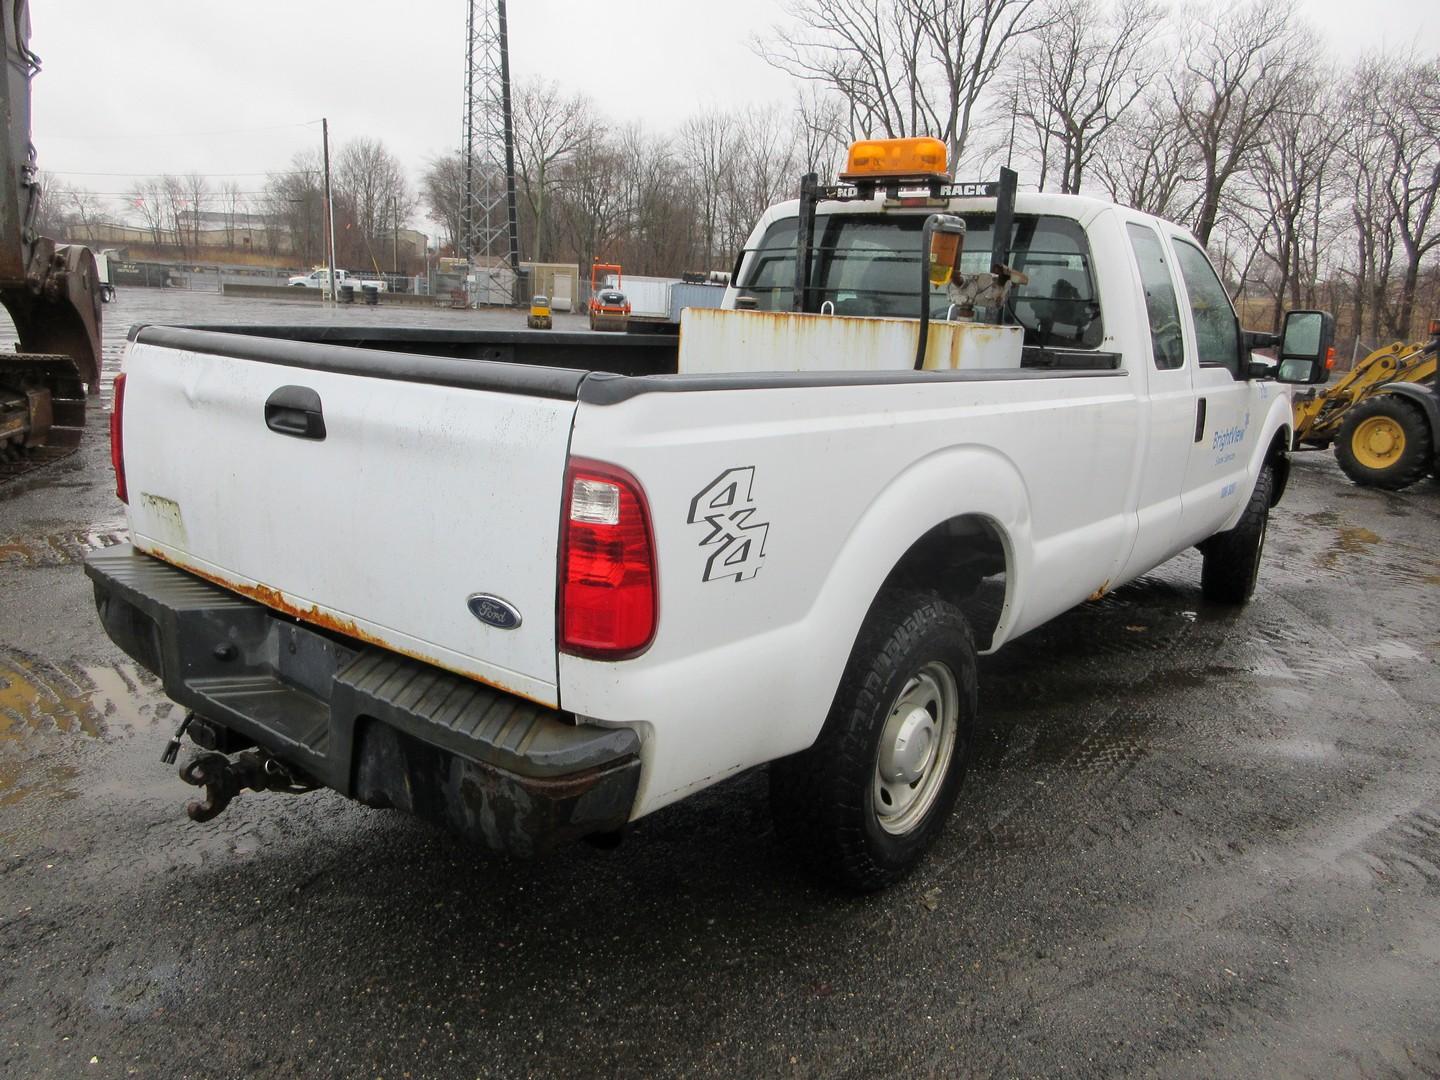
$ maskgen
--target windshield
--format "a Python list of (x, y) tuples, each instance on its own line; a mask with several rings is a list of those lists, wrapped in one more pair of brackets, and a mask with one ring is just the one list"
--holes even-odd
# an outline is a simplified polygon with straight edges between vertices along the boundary
[[(978, 306), (975, 317), (982, 322), (1022, 325), (1026, 345), (1096, 349), (1103, 341), (1103, 328), (1091, 270), (1091, 259), (1083, 229), (1074, 220), (1048, 215), (1017, 215), (1012, 229), (1009, 264), (1030, 277), (1027, 285), (1012, 287), (1002, 312)], [(812, 266), (812, 311), (828, 300), (836, 314), (917, 318), (923, 215), (817, 215)], [(742, 295), (753, 296), (760, 311), (792, 311), (797, 218), (785, 218), (769, 227), (737, 288)], [(964, 214), (967, 230), (960, 268), (966, 274), (989, 271), (994, 215)], [(944, 318), (950, 305), (944, 288), (930, 289), (931, 317)]]

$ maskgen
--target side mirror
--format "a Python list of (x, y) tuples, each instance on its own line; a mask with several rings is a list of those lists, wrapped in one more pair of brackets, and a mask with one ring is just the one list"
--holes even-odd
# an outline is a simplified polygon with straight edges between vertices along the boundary
[(1296, 384), (1317, 384), (1325, 382), (1334, 363), (1334, 351), (1333, 347), (1335, 324), (1333, 316), (1326, 312), (1316, 311), (1291, 311), (1286, 314), (1279, 349), (1279, 362), (1276, 374), (1277, 382)]

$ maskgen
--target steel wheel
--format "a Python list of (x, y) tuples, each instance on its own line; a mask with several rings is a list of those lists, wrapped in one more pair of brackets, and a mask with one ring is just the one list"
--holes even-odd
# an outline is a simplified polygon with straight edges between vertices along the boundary
[(949, 667), (937, 660), (926, 664), (904, 686), (890, 710), (880, 736), (872, 786), (873, 807), (879, 826), (890, 835), (903, 835), (913, 830), (926, 816), (942, 788), (955, 749), (960, 707), (957, 680)]
[(1374, 415), (1363, 420), (1357, 427), (1352, 437), (1352, 450), (1356, 460), (1367, 468), (1381, 470), (1389, 468), (1403, 456), (1406, 446), (1406, 432), (1394, 418), (1384, 415)]

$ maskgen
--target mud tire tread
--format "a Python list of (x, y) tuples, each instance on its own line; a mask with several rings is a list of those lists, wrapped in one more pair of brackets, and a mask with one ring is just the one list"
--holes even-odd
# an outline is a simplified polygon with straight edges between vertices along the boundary
[[(977, 704), (975, 654), (971, 629), (959, 609), (929, 592), (889, 588), (878, 596), (857, 638), (821, 735), (809, 749), (771, 764), (770, 799), (777, 832), (800, 862), (829, 882), (855, 892), (872, 892), (897, 882), (915, 867), (943, 830), (964, 779), (972, 741)], [(891, 836), (880, 828), (869, 805), (876, 746), (890, 706), (907, 677), (932, 658), (946, 661), (956, 677), (960, 712), (956, 747), (944, 785), (925, 819), (905, 837)]]
[(1274, 469), (1267, 463), (1262, 469), (1239, 522), (1231, 529), (1211, 537), (1202, 547), (1202, 593), (1206, 601), (1219, 604), (1243, 605), (1250, 599), (1256, 586), (1274, 483)]

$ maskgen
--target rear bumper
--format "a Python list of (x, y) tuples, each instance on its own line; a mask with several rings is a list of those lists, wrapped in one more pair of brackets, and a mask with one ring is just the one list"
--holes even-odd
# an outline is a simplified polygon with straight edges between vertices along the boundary
[(371, 805), (398, 808), (439, 822), (497, 851), (528, 857), (584, 835), (616, 830), (628, 821), (640, 779), (639, 739), (633, 730), (576, 726), (565, 714), (397, 654), (314, 628), (144, 554), (127, 544), (94, 553), (86, 560), (101, 620), (114, 643), (162, 680), (167, 695), (196, 714), (259, 746), (339, 792)]

